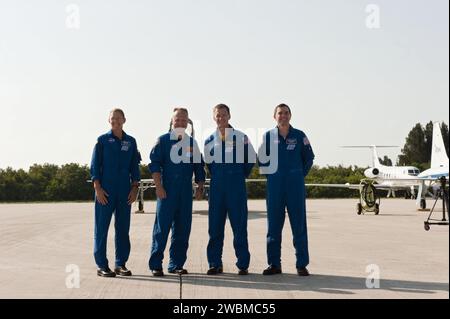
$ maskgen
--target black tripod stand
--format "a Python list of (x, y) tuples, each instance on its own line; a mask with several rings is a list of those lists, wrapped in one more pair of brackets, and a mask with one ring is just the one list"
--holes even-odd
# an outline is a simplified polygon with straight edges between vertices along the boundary
[[(449, 225), (448, 217), (449, 211), (449, 195), (448, 190), (446, 187), (447, 182), (446, 177), (442, 177), (439, 179), (440, 183), (440, 187), (437, 194), (435, 202), (426, 221), (424, 223), (424, 227), (426, 231), (430, 231), (430, 225)], [(437, 203), (440, 198), (442, 199), (442, 219), (440, 220), (431, 218)], [(446, 212), (447, 214), (447, 220), (446, 217)]]

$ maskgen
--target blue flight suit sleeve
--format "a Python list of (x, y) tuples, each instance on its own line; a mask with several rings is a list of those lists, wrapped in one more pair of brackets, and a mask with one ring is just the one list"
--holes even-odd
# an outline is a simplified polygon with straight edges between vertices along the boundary
[(211, 144), (213, 140), (213, 138), (212, 136), (205, 140), (204, 147), (204, 155), (206, 159), (206, 166), (208, 169), (211, 174), (211, 155), (212, 147), (213, 147)]
[(101, 178), (101, 172), (103, 161), (103, 148), (101, 143), (100, 138), (99, 138), (94, 148), (92, 157), (90, 171), (92, 183), (96, 180), (100, 180)]
[(205, 182), (206, 177), (205, 168), (205, 164), (204, 160), (197, 143), (194, 140), (194, 152), (197, 153), (193, 156), (195, 160), (198, 156), (200, 159), (200, 163), (198, 163), (194, 162), (194, 167), (195, 183), (204, 182)]
[(307, 138), (305, 134), (303, 134), (302, 147), (302, 156), (304, 172), (304, 176), (307, 176), (313, 164), (313, 163), (315, 156), (314, 154), (308, 138)]
[(137, 143), (134, 139), (134, 148), (131, 162), (131, 166), (130, 170), (131, 174), (131, 178), (132, 182), (136, 182), (140, 181), (140, 170), (139, 165), (141, 161), (141, 156), (138, 150), (137, 145)]
[(161, 138), (159, 138), (156, 143), (156, 144), (151, 151), (150, 156), (150, 160), (149, 169), (151, 173), (161, 173), (162, 171), (163, 158)]
[[(260, 168), (267, 167), (270, 165), (270, 161), (266, 159), (268, 159), (270, 155), (269, 135), (269, 133), (265, 133), (263, 137), (263, 141), (261, 145), (259, 146), (258, 153), (257, 163)], [(265, 175), (261, 169), (260, 170), (260, 174)], [(264, 159), (264, 162), (261, 161), (261, 159)]]
[(255, 164), (256, 154), (254, 149), (248, 137), (244, 135), (244, 150), (245, 154), (244, 173), (247, 179), (250, 175)]

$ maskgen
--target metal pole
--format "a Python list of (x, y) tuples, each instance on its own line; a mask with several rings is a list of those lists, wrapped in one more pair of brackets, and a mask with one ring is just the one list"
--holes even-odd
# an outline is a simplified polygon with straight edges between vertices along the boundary
[(182, 278), (182, 274), (180, 271), (179, 275), (180, 289), (180, 300), (181, 300), (183, 299), (182, 294), (182, 287), (183, 283)]

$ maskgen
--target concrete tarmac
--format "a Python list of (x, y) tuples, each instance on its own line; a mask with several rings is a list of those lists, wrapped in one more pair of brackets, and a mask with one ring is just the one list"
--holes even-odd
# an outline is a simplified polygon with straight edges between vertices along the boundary
[[(310, 254), (310, 277), (300, 277), (296, 275), (294, 250), (288, 217), (284, 229), (282, 251), (283, 275), (261, 276), (266, 264), (266, 212), (264, 200), (250, 200), (248, 230), (251, 256), (250, 276), (237, 276), (230, 224), (227, 221), (223, 261), (225, 274), (217, 276), (207, 276), (206, 248), (208, 241), (208, 229), (207, 202), (196, 202), (186, 268), (191, 273), (183, 277), (183, 298), (252, 299), (282, 298), (287, 299), (326, 298), (449, 298), (449, 226), (433, 226), (427, 233), (422, 225), (429, 212), (417, 212), (415, 201), (402, 199), (382, 199), (380, 215), (376, 216), (371, 213), (359, 216), (355, 213), (356, 199), (340, 199), (336, 200), (307, 200)], [(153, 277), (148, 269), (148, 263), (156, 202), (145, 202), (147, 214), (132, 214), (131, 234), (132, 252), (127, 266), (134, 274), (128, 278), (101, 278), (96, 276), (96, 268), (93, 258), (93, 203), (17, 204), (0, 204), (0, 298), (121, 298), (176, 299), (181, 295), (178, 275), (169, 275), (159, 278)], [(112, 221), (108, 245), (108, 257), (112, 268), (114, 260), (114, 230)], [(371, 278), (379, 275), (379, 288), (367, 288), (376, 284)], [(166, 269), (168, 252), (167, 246), (165, 265)], [(436, 217), (441, 218), (441, 212)]]

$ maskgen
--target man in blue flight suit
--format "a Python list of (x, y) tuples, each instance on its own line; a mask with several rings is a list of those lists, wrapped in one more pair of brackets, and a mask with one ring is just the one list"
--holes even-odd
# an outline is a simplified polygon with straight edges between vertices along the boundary
[[(131, 208), (131, 204), (136, 200), (140, 175), (139, 167), (140, 157), (135, 139), (123, 132), (123, 125), (126, 121), (124, 113), (121, 109), (115, 109), (110, 112), (109, 122), (112, 128), (109, 132), (99, 137), (95, 146), (91, 163), (91, 177), (94, 184), (96, 201), (95, 202), (95, 223), (94, 256), (98, 268), (97, 275), (104, 277), (131, 276), (131, 271), (126, 268), (126, 263), (129, 257), (131, 246), (129, 236)], [(115, 216), (115, 268), (114, 273), (109, 267), (106, 251), (108, 231), (113, 212)]]
[(187, 110), (183, 108), (175, 108), (172, 119), (170, 132), (160, 137), (151, 152), (149, 169), (156, 185), (157, 209), (153, 232), (153, 240), (149, 262), (149, 267), (154, 276), (164, 276), (162, 264), (169, 233), (172, 229), (172, 234), (168, 269), (169, 273), (188, 274), (187, 270), (183, 268), (187, 258), (188, 243), (191, 230), (193, 202), (192, 196), (193, 192), (192, 178), (195, 173), (195, 182), (198, 186), (195, 195), (196, 199), (201, 199), (203, 193), (205, 177), (204, 162), (198, 146), (193, 137), (187, 135), (185, 131), (189, 122), (193, 125), (189, 119)]
[(296, 266), (298, 275), (308, 277), (309, 273), (306, 267), (309, 263), (305, 194), (305, 185), (304, 178), (309, 172), (313, 164), (314, 154), (308, 139), (303, 132), (294, 128), (290, 125), (291, 113), (290, 107), (282, 103), (274, 110), (274, 117), (277, 122), (277, 127), (265, 134), (263, 143), (259, 151), (259, 161), (262, 174), (267, 175), (267, 195), (266, 199), (268, 224), (267, 245), (268, 268), (264, 270), (263, 275), (270, 275), (282, 273), (281, 262), (281, 250), (282, 232), (287, 208), (293, 235), (293, 241), (296, 252)]
[(256, 161), (256, 154), (246, 135), (230, 126), (229, 121), (231, 117), (229, 107), (223, 104), (219, 104), (214, 109), (214, 119), (217, 124), (217, 131), (205, 141), (205, 160), (211, 176), (209, 203), (209, 241), (207, 249), (207, 254), (209, 265), (208, 276), (223, 273), (222, 254), (223, 250), (224, 232), (227, 212), (234, 235), (233, 243), (237, 259), (238, 275), (247, 275), (250, 261), (250, 255), (248, 247), (247, 228), (248, 213), (246, 184), (245, 179), (249, 176)]

